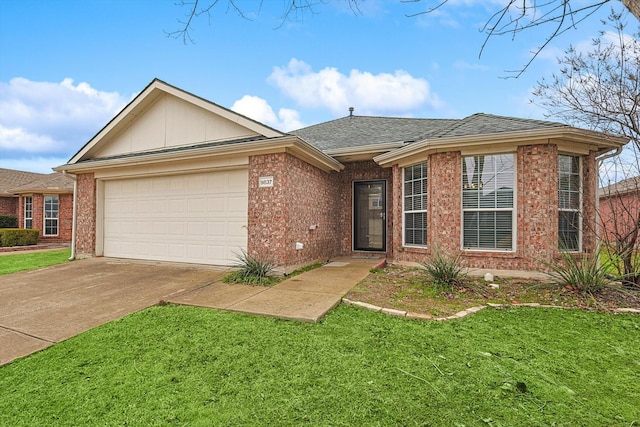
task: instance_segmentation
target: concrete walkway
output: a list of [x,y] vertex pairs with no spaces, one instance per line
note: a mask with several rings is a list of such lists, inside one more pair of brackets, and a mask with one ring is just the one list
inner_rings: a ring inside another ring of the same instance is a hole
[[272,287],[266,287],[226,284],[219,281],[229,270],[199,265],[125,260],[105,258],[92,258],[35,270],[0,276],[0,365],[40,350],[102,324],[156,304],[162,300],[180,304],[206,307],[313,322],[318,320],[339,303],[342,297],[369,273],[369,269],[381,260],[344,258],[286,280]]
[[373,266],[381,261],[380,259],[357,259],[344,257],[337,259],[321,267],[283,281],[273,287],[263,287],[217,282],[198,289],[172,296],[168,301],[173,303],[214,308],[301,321],[315,322],[322,318],[326,313],[340,303],[343,296],[360,281],[366,277]]

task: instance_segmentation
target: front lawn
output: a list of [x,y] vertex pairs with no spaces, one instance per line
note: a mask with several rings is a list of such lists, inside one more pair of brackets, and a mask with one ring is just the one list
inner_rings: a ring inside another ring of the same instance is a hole
[[35,252],[27,253],[19,253],[8,255],[0,255],[0,275],[35,269],[67,262],[71,252],[71,249],[62,249],[60,250]]
[[445,322],[409,320],[342,305],[316,325],[212,310],[168,305],[154,307],[97,328],[28,357],[0,368],[0,425],[345,425],[525,426],[544,425],[569,426],[630,426],[640,424],[640,316],[576,310],[527,308],[485,310],[464,319]]

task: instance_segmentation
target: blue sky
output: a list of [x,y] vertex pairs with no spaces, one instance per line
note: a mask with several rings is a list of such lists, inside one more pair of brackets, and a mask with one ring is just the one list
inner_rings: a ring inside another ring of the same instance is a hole
[[586,44],[599,33],[599,20],[610,13],[606,6],[586,22],[555,40],[520,78],[506,78],[509,70],[521,68],[549,31],[545,29],[520,34],[514,41],[508,35],[490,40],[481,58],[477,57],[485,37],[479,29],[505,0],[453,0],[433,14],[407,17],[435,2],[402,3],[398,0],[362,0],[358,14],[347,8],[345,0],[334,0],[305,13],[295,21],[282,21],[282,0],[250,0],[239,0],[250,20],[240,17],[222,0],[210,16],[195,20],[191,44],[165,35],[177,29],[188,8],[177,6],[177,0],[0,0],[0,167],[47,173],[54,167],[64,163],[155,77],[281,130],[286,131],[348,115],[350,105],[360,115],[449,118],[461,118],[477,112],[532,118],[543,118],[543,111],[528,102],[536,81],[558,70],[555,58],[570,45]]

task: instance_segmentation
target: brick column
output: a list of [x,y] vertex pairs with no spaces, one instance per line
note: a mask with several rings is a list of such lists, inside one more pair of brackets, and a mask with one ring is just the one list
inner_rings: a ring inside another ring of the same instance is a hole
[[93,173],[77,175],[78,190],[77,199],[76,246],[76,252],[78,257],[95,256],[96,232],[96,182]]

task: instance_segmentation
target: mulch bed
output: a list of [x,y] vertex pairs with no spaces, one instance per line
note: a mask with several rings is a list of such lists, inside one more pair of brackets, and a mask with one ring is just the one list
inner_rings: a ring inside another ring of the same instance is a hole
[[383,307],[436,316],[447,316],[469,308],[489,304],[512,304],[537,303],[544,305],[611,311],[621,308],[633,308],[640,309],[640,290],[628,290],[618,286],[604,289],[596,295],[584,295],[570,288],[535,280],[512,278],[494,278],[493,284],[497,284],[499,288],[493,289],[481,278],[468,278],[461,287],[457,287],[451,291],[443,291],[432,285],[422,269],[393,266],[389,266],[378,272],[372,273],[347,294],[346,298]]

